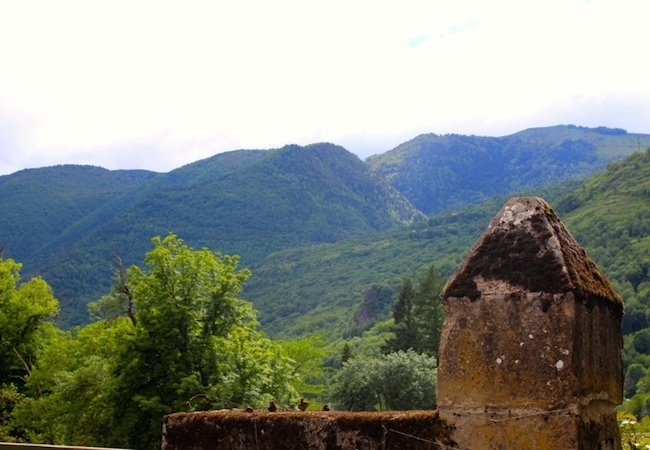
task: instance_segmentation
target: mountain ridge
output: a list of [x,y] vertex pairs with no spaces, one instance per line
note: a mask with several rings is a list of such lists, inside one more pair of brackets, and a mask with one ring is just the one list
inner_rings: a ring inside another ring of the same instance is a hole
[[[153,236],[174,232],[196,247],[218,248],[221,252],[240,254],[245,265],[251,265],[272,251],[311,242],[332,242],[348,237],[404,224],[424,217],[414,207],[383,180],[370,173],[365,163],[342,147],[329,144],[313,144],[309,146],[291,146],[254,153],[226,153],[153,177],[136,192],[129,191],[111,199],[101,207],[71,224],[36,253],[25,259],[27,273],[38,273],[48,280],[61,300],[63,321],[72,324],[83,322],[83,305],[106,292],[111,285],[114,255],[119,255],[126,265],[139,264]],[[221,160],[228,160],[219,170],[212,169]]]
[[440,135],[431,133],[419,135],[387,152],[369,157],[366,161],[374,172],[384,177],[419,209],[428,214],[447,210],[481,201],[495,195],[502,195],[518,189],[540,186],[572,177],[589,175],[605,167],[609,159],[622,159],[633,152],[650,146],[650,135],[628,133],[621,129],[580,127],[573,125],[559,125],[550,127],[532,128],[503,137],[471,136],[454,134]]
[[[62,323],[73,324],[85,321],[85,303],[105,293],[110,287],[114,255],[119,255],[126,264],[140,264],[153,236],[174,232],[191,245],[241,255],[242,263],[265,275],[275,273],[264,264],[267,259],[285,264],[274,256],[308,244],[325,245],[338,243],[352,247],[336,251],[349,256],[347,262],[362,264],[366,255],[380,254],[384,247],[411,253],[395,257],[394,262],[416,271],[426,258],[420,251],[424,241],[412,240],[416,236],[450,236],[451,226],[461,230],[466,224],[454,220],[453,213],[436,226],[447,227],[443,235],[437,227],[422,226],[424,216],[412,201],[432,181],[443,187],[433,199],[448,210],[513,193],[537,194],[540,189],[522,182],[522,178],[535,178],[541,185],[585,175],[609,158],[620,157],[650,137],[616,129],[561,126],[529,129],[503,138],[423,134],[378,157],[395,162],[396,169],[413,189],[391,184],[392,179],[373,166],[373,157],[366,163],[339,145],[324,143],[264,150],[239,150],[217,154],[164,173],[144,171],[111,171],[90,166],[63,166],[23,171],[0,177],[0,206],[6,211],[0,219],[0,245],[6,244],[5,256],[14,257],[25,264],[26,274],[43,274],[61,299],[63,307]],[[411,149],[414,142],[425,148],[433,138],[445,149],[459,149],[463,151],[438,152],[437,164]],[[260,287],[255,277],[250,281],[252,299],[273,315],[274,308],[267,307],[274,294]],[[377,245],[353,240],[386,232],[394,228],[401,237]],[[289,271],[268,282],[289,292],[294,285],[286,278],[297,274]],[[331,291],[337,291],[354,272],[342,270],[331,282]],[[342,298],[329,301],[346,309],[353,300],[341,290]],[[399,152],[415,154],[417,164],[404,165]],[[441,247],[458,247],[457,238],[439,241]],[[317,293],[310,293],[304,307],[316,307]],[[71,185],[59,171],[78,173]],[[417,225],[405,235],[399,228],[413,222]],[[410,240],[406,247],[392,243],[402,239]],[[453,257],[443,264],[442,271],[448,271]],[[556,145],[544,149],[544,141]],[[274,329],[289,323],[278,321]],[[589,135],[592,141],[577,138]],[[395,272],[384,268],[381,273]]]

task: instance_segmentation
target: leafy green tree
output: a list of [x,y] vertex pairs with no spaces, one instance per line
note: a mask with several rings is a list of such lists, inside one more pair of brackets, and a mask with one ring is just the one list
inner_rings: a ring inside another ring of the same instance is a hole
[[178,237],[169,235],[163,239],[153,238],[153,249],[145,256],[146,270],[133,266],[128,271],[126,284],[132,296],[135,314],[134,331],[125,338],[119,348],[114,373],[116,377],[113,398],[114,428],[110,444],[144,449],[160,447],[161,417],[169,412],[223,406],[223,402],[262,404],[270,398],[292,396],[290,372],[280,350],[253,328],[257,326],[254,309],[237,297],[250,273],[247,269],[237,270],[238,258],[214,253],[206,249],[192,250]]
[[19,439],[20,430],[19,432],[12,422],[12,416],[16,407],[24,400],[25,396],[19,392],[15,384],[3,384],[0,388],[0,441],[13,442]]
[[347,342],[345,342],[342,350],[341,357],[341,363],[344,363],[351,359],[353,355],[350,346]]
[[[208,398],[227,399],[230,403],[242,406],[246,405],[261,406],[274,399],[278,404],[293,404],[297,399],[298,395],[293,385],[302,385],[302,379],[296,369],[294,360],[287,356],[282,345],[267,338],[262,333],[249,326],[234,326],[227,337],[218,338],[217,345],[220,350],[219,360],[219,367],[223,374],[219,383],[210,386]],[[214,403],[207,407],[216,407]]]
[[133,327],[127,319],[123,318],[109,322],[100,321],[72,331],[60,332],[51,335],[44,350],[27,381],[27,398],[14,410],[13,423],[15,428],[23,430],[27,441],[60,444],[76,444],[100,446],[106,444],[107,430],[113,429],[112,414],[114,409],[113,398],[115,387],[114,369],[118,347],[125,337],[133,333]]
[[646,369],[642,365],[635,363],[629,366],[625,374],[624,385],[625,396],[629,398],[635,394],[637,390],[637,384],[642,377],[647,373]]
[[357,357],[346,362],[334,380],[331,396],[338,408],[343,409],[360,411],[365,410],[390,410],[433,409],[436,405],[436,359],[410,350],[392,353],[373,358]]
[[152,250],[145,256],[146,270],[134,266],[119,274],[116,288],[94,305],[94,312],[105,319],[71,331],[54,330],[41,340],[40,358],[25,377],[24,396],[13,389],[0,393],[0,404],[11,404],[9,427],[0,426],[0,432],[33,442],[137,448],[159,448],[163,415],[171,412],[246,405],[261,406],[272,399],[284,403],[295,402],[298,395],[293,385],[301,382],[294,360],[286,355],[283,346],[270,340],[260,331],[251,305],[238,297],[249,271],[237,269],[237,257],[219,255],[206,249],[192,250],[178,237],[170,235],[163,239],[154,237]]
[[[0,440],[14,440],[25,434],[11,423],[14,411],[24,400],[25,385],[33,370],[36,359],[41,352],[47,335],[53,332],[56,327],[50,321],[58,311],[58,303],[46,282],[40,278],[33,278],[26,282],[20,283],[20,264],[11,259],[3,259],[0,251]],[[36,385],[35,395],[40,395],[39,385]]]
[[325,390],[327,374],[324,363],[325,359],[331,354],[330,350],[326,349],[326,343],[322,334],[314,334],[300,339],[280,341],[278,342],[287,356],[292,360],[292,372],[294,379],[293,385],[300,396],[308,399],[312,407],[317,407],[319,402],[322,401],[322,395]]
[[635,350],[640,353],[646,354],[650,354],[650,328],[646,328],[641,330],[634,335],[633,341],[633,345]]
[[0,383],[15,383],[23,385],[32,368],[35,359],[42,343],[43,334],[52,329],[54,325],[47,320],[52,318],[58,313],[58,303],[48,285],[43,279],[37,277],[20,284],[20,273],[21,265],[13,260],[0,258],[0,362]]

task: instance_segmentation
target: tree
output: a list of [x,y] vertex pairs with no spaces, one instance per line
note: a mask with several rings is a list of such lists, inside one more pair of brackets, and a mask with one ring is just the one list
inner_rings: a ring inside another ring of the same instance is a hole
[[[46,282],[39,277],[33,278],[26,282],[20,283],[20,264],[11,259],[3,259],[0,253],[0,439],[16,439],[9,435],[18,433],[10,422],[14,411],[24,400],[25,385],[32,372],[36,359],[41,352],[46,338],[55,328],[54,324],[48,321],[58,313],[58,303]],[[38,383],[35,387],[35,395],[41,395]]]
[[440,297],[445,281],[438,273],[434,265],[430,265],[424,277],[420,280],[414,306],[416,327],[416,344],[415,348],[420,352],[425,353],[437,358],[439,349],[440,339],[440,335],[443,323],[444,312]]
[[393,306],[394,330],[394,337],[389,340],[384,349],[387,352],[412,349],[432,356],[437,357],[444,315],[444,311],[440,299],[440,294],[445,282],[432,264],[425,274],[419,281],[417,286],[413,286],[413,282],[407,278],[403,281],[398,297]]
[[386,343],[385,350],[389,352],[412,349],[416,347],[417,336],[416,323],[414,315],[414,306],[416,294],[411,280],[406,277],[403,282],[397,299],[393,306],[393,316],[395,324],[394,329],[394,336]]
[[325,389],[326,375],[324,368],[324,361],[326,357],[330,356],[331,352],[326,349],[326,343],[322,335],[315,334],[298,339],[278,341],[284,352],[292,360],[291,369],[292,373],[295,380],[293,384],[300,396],[308,399],[312,407],[317,407],[323,393]]
[[247,269],[237,270],[238,256],[221,256],[206,249],[192,250],[179,238],[171,234],[163,239],[157,237],[152,240],[153,248],[145,257],[146,271],[133,265],[128,271],[125,285],[132,296],[135,311],[134,332],[126,337],[120,347],[114,372],[116,378],[113,396],[115,428],[109,444],[143,449],[160,447],[162,416],[170,412],[223,406],[224,402],[261,404],[268,399],[293,395],[287,361],[280,349],[272,345],[256,328],[255,312],[250,305],[237,297],[250,273]]
[[389,410],[434,409],[436,405],[436,359],[410,350],[396,352],[372,358],[362,357],[356,357],[344,363],[342,369],[335,377],[331,396],[338,408],[357,411],[370,410]]
[[646,354],[650,354],[650,328],[645,328],[636,333],[633,338],[633,344],[634,348],[637,352]]
[[353,357],[352,351],[348,343],[349,342],[345,342],[341,353],[341,364],[342,364],[346,362]]
[[20,273],[21,265],[13,260],[0,258],[0,362],[0,383],[14,383],[22,387],[32,369],[33,364],[42,343],[41,336],[55,326],[47,320],[52,318],[58,313],[58,302],[54,297],[50,288],[44,280],[38,277],[33,278],[26,282],[20,284]]
[[16,408],[13,415],[13,426],[24,431],[24,438],[30,442],[61,444],[76,444],[98,446],[106,444],[107,431],[113,428],[112,416],[115,407],[112,400],[115,387],[114,370],[118,348],[126,337],[134,331],[129,319],[121,318],[109,322],[99,321],[71,331],[59,331],[50,336],[43,351],[27,381],[26,388],[27,397]]
[[637,363],[632,363],[627,369],[624,380],[624,387],[625,397],[629,398],[636,394],[637,388],[637,384],[642,377],[646,375],[647,371],[643,366]]
[[205,249],[193,250],[173,234],[163,239],[154,237],[152,250],[145,256],[146,270],[134,266],[118,273],[117,287],[95,304],[94,311],[105,319],[70,331],[61,331],[43,321],[56,310],[56,303],[42,280],[33,280],[16,289],[18,264],[0,261],[0,349],[3,360],[0,370],[9,378],[15,375],[22,382],[19,391],[14,384],[0,386],[0,437],[46,443],[125,447],[142,449],[159,448],[163,415],[171,412],[244,405],[261,406],[272,399],[287,403],[296,401],[298,396],[293,385],[301,382],[294,361],[286,355],[282,346],[270,340],[259,330],[255,310],[238,296],[250,271],[237,269],[238,257],[222,256]]

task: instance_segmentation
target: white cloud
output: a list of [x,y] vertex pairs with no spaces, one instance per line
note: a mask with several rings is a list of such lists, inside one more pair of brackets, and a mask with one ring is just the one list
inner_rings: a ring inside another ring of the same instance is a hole
[[[634,100],[648,97],[645,22],[650,8],[644,0],[581,0],[408,1],[192,1],[25,1],[0,3],[0,53],[4,59],[0,77],[0,107],[7,122],[22,116],[20,128],[9,127],[13,138],[0,149],[0,173],[60,162],[92,163],[114,168],[144,167],[162,171],[220,151],[238,148],[269,148],[292,142],[334,141],[364,155],[384,151],[419,132],[456,132],[498,135],[531,126],[599,119],[598,125],[641,127],[630,131],[650,132],[650,105]],[[592,115],[594,104],[617,104],[616,115],[602,108]]]

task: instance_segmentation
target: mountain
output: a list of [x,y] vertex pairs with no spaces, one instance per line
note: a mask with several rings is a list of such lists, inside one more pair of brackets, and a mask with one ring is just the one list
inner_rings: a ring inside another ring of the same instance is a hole
[[209,247],[223,252],[240,254],[245,265],[254,264],[270,252],[311,242],[330,242],[411,222],[423,216],[396,191],[381,179],[372,174],[362,160],[340,147],[330,144],[316,144],[305,147],[293,145],[274,150],[224,153],[160,175],[136,192],[126,192],[59,231],[58,235],[25,259],[26,273],[39,273],[48,280],[62,304],[62,323],[75,324],[85,321],[85,303],[107,292],[112,282],[113,255],[121,256],[125,264],[139,263],[148,249],[151,237],[174,232],[195,247]]
[[69,227],[112,200],[134,191],[151,182],[158,175],[154,172],[139,170],[125,170],[111,171],[98,167],[86,166],[62,165],[53,167],[22,170],[11,175],[0,176],[0,245],[5,245],[5,257],[15,257],[22,261],[30,258],[43,247],[54,240]]
[[[450,275],[465,250],[499,208],[506,194],[540,195],[540,186],[593,170],[647,142],[648,136],[631,134],[619,129],[562,126],[527,130],[502,138],[424,135],[365,162],[334,144],[291,145],[271,150],[244,150],[222,153],[163,174],[143,171],[113,171],[87,166],[63,166],[28,170],[0,177],[0,247],[5,243],[5,255],[24,263],[24,274],[42,274],[53,287],[62,304],[61,324],[68,325],[86,322],[86,303],[109,291],[116,255],[127,265],[141,263],[152,236],[174,232],[194,247],[205,247],[242,257],[242,263],[255,271],[244,294],[260,308],[262,322],[272,333],[294,335],[316,329],[352,333],[390,311],[390,293],[396,290],[402,276],[412,276],[432,262],[446,275]],[[561,206],[578,210],[586,193],[565,199]],[[418,202],[430,210],[445,211],[426,220],[411,202]],[[579,183],[574,181],[557,189],[565,191]]]
[[[434,215],[428,220],[403,228],[331,244],[312,245],[280,251],[269,255],[260,266],[255,268],[244,295],[260,309],[260,319],[265,329],[273,335],[286,337],[322,332],[333,338],[358,333],[369,325],[359,322],[359,313],[368,301],[368,292],[378,288],[386,288],[396,293],[403,277],[417,278],[431,263],[446,277],[455,271],[473,243],[508,197],[496,197],[480,204]],[[569,230],[610,279],[627,304],[623,325],[624,333],[632,333],[650,327],[650,150],[630,155],[625,161],[611,161],[606,169],[583,181],[569,180],[552,187],[526,189],[510,195],[536,195],[544,197],[552,204]],[[371,305],[382,312],[374,320],[387,317],[390,313],[390,300],[378,299],[383,303]]]
[[[450,276],[460,264],[464,255],[508,197],[495,197],[479,204],[433,215],[428,220],[416,222],[408,226],[375,233],[330,244],[307,245],[271,253],[260,265],[253,267],[253,274],[243,294],[260,312],[259,318],[265,330],[274,336],[291,337],[322,331],[332,338],[357,334],[377,320],[388,317],[395,296],[404,277],[419,278],[432,263],[444,277]],[[569,180],[560,184],[543,188],[519,191],[512,195],[540,195],[551,201],[578,186],[580,182]],[[367,317],[366,310],[375,311],[371,317]],[[379,292],[389,295],[374,295]]]
[[567,125],[553,127],[529,129],[506,137],[489,137],[427,134],[421,135],[385,153],[370,157],[367,161],[373,172],[384,177],[419,209],[428,214],[476,203],[493,196],[506,194],[521,189],[557,182],[572,177],[588,175],[604,168],[609,160],[622,158],[633,152],[650,147],[650,135],[628,133],[624,130],[601,127],[589,128]]

